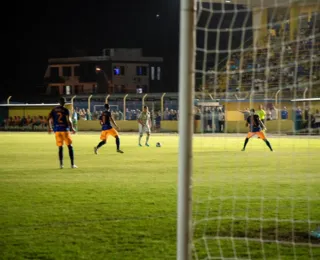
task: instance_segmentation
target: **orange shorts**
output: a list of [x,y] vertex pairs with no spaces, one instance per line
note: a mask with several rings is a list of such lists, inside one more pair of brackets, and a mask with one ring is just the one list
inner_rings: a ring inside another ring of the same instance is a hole
[[109,135],[112,135],[114,137],[118,136],[118,132],[113,128],[112,128],[108,130],[104,130],[101,132],[100,139],[103,140],[107,140]]
[[250,138],[254,136],[255,135],[256,135],[262,139],[262,140],[266,140],[266,136],[265,136],[264,132],[260,131],[261,132],[250,132],[248,133],[247,138]]
[[72,143],[71,135],[69,131],[65,132],[55,132],[56,144],[58,146],[63,146],[64,142],[67,145],[71,145]]

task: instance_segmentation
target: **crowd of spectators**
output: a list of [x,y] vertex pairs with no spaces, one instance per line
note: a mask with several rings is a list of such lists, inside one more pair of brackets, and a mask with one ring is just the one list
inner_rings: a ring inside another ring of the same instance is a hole
[[195,107],[195,120],[201,120],[202,126],[201,125],[203,132],[221,133],[225,132],[225,111],[223,106],[221,107],[206,107],[203,109],[201,109],[197,107]]
[[[299,106],[295,107],[297,108],[292,108],[291,114],[291,118],[294,122],[294,130],[299,131],[305,129],[307,130],[312,129],[320,133],[320,114],[319,109],[311,110],[307,105],[304,109]],[[256,112],[262,120],[263,122],[268,121],[280,119],[285,120],[289,119],[289,112],[286,106],[280,109],[276,108],[273,104],[270,104],[265,107],[262,105],[259,106],[259,108],[256,108]],[[251,109],[247,108],[243,110],[238,111],[244,114],[244,122],[250,114],[250,110]],[[261,117],[261,110],[263,115]]]
[[[172,121],[177,121],[179,118],[179,110],[171,109],[167,107],[162,113],[159,109],[158,111],[151,110],[150,112],[153,130],[156,131],[160,130],[161,120]],[[74,122],[81,120],[99,120],[100,115],[102,114],[103,110],[96,110],[91,113],[88,109],[76,107],[72,114],[72,118]],[[113,117],[116,121],[119,120],[136,120],[142,111],[139,109],[131,109],[127,108],[125,113],[118,109],[111,109],[111,113]]]
[[[288,111],[287,107],[277,108],[272,104],[269,104],[265,106],[261,105],[255,109],[258,111],[263,110],[265,115],[263,118],[264,121],[268,121],[280,119],[285,120],[290,119],[294,121],[295,129],[298,131],[304,129],[316,129],[316,131],[320,132],[320,114],[319,109],[312,109],[307,106],[302,109],[300,105]],[[221,133],[225,131],[225,123],[226,119],[224,107],[206,107],[204,108],[194,107],[194,120],[201,120],[201,127],[204,132],[212,132]],[[32,116],[34,117],[29,116],[15,116],[5,119],[2,123],[2,127],[13,130],[43,130],[47,129],[47,116]],[[153,131],[160,131],[161,127],[161,121],[174,121],[179,120],[179,110],[175,110],[167,108],[162,112],[150,110]],[[73,112],[72,115],[73,122],[77,125],[77,121],[82,120],[98,120],[102,112],[103,111],[96,111],[91,114],[89,110],[76,108]],[[141,112],[139,109],[131,110],[127,109],[126,114],[119,110],[114,110],[111,112],[115,120],[124,120],[124,115],[127,120],[137,120],[137,118]],[[243,113],[243,119],[246,120],[250,113],[250,109],[239,110],[239,112]]]
[[[259,105],[259,107],[255,108],[257,112],[258,111],[262,111],[264,115],[265,116],[260,116],[260,119],[264,120],[262,121],[267,121],[276,120],[280,118],[283,120],[284,120],[288,119],[289,113],[285,105],[282,109],[277,109],[273,104],[269,104],[264,107],[263,105]],[[243,113],[244,118],[245,122],[247,118],[250,114],[250,109],[248,108],[243,109],[245,110],[239,110],[239,112]]]
[[[255,61],[253,52],[249,51],[243,54],[243,61],[241,66],[241,62],[240,53],[233,54],[228,66],[229,71],[228,90],[236,90],[239,88],[250,90],[252,88],[258,91],[262,91],[266,88],[289,88],[295,85],[302,85],[310,81],[318,81],[320,78],[320,44],[317,40],[314,44],[310,39],[299,44],[295,42],[282,47],[266,48],[258,49]],[[255,66],[255,72],[252,71]]]
[[42,130],[47,128],[47,117],[45,116],[35,116],[31,117],[30,115],[26,116],[12,116],[8,118],[4,119],[3,123],[2,121],[2,126],[7,128],[10,129],[37,130]]
[[225,89],[225,91],[247,91],[253,89],[257,91],[263,91],[274,88],[290,89],[294,86],[304,85],[310,82],[315,82],[320,80],[320,45],[319,28],[313,29],[313,24],[311,20],[307,26],[299,30],[299,36],[293,42],[282,34],[289,35],[287,30],[282,31],[278,25],[271,29],[265,39],[257,43],[256,52],[252,46],[242,50],[234,51],[228,60],[224,69],[226,74],[222,73],[216,79],[214,74],[208,77],[208,82],[215,85],[219,85],[221,89]]
[[[121,109],[115,108],[117,109],[111,109],[112,114],[116,120],[136,120],[138,115],[141,113],[141,110],[137,108],[131,109],[127,108],[125,112],[125,114]],[[78,121],[79,120],[94,120],[98,119],[101,114],[103,110],[96,110],[91,113],[89,109],[76,107],[74,113]],[[179,115],[179,111],[174,109],[170,109],[167,107],[163,112],[154,110],[156,111],[151,110],[150,112],[153,113],[159,113],[163,114],[163,119],[166,120],[178,120]]]
[[[76,107],[73,113],[73,118],[77,120],[98,120],[103,111],[101,110],[97,110],[91,113],[88,109],[80,108]],[[138,117],[142,110],[138,109],[129,109],[127,108],[124,114],[120,109],[112,109],[111,112],[112,115],[115,120],[137,120]],[[176,110],[167,108],[163,111],[164,112],[151,110],[150,112],[152,118],[157,118],[155,117],[159,116],[164,120],[168,120],[170,121],[179,119],[179,110]]]
[[313,129],[319,133],[320,133],[320,113],[319,109],[311,110],[307,105],[303,110],[299,105],[297,108],[293,110],[293,118],[295,125],[295,129],[296,131],[300,131],[306,129]]

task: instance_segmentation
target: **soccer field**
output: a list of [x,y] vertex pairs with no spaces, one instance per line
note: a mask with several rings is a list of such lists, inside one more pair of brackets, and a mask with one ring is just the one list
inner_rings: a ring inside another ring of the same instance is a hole
[[[125,259],[176,259],[176,228],[178,135],[152,135],[150,141],[151,147],[137,147],[138,135],[122,134],[121,144],[124,154],[116,153],[115,141],[111,137],[108,144],[100,149],[99,155],[93,154],[93,148],[99,141],[99,133],[80,133],[73,136],[76,170],[69,167],[68,149],[64,148],[65,168],[60,171],[58,161],[58,152],[53,135],[42,133],[0,133],[0,208],[0,259],[102,259],[106,260]],[[263,142],[255,138],[249,141],[246,152],[241,151],[245,135],[197,136],[194,139],[193,211],[194,235],[194,259],[314,259],[320,259],[320,240],[310,238],[309,233],[320,225],[320,161],[319,156],[320,138],[269,137],[275,151],[271,153]],[[155,147],[156,142],[162,142],[162,148]]]

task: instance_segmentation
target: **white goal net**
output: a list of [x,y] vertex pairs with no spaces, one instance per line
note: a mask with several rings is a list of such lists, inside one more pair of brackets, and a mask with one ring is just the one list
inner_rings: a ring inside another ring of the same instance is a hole
[[[320,164],[319,160],[320,142],[320,12],[320,0],[237,0],[224,1],[198,0],[197,10],[196,77],[196,98],[203,102],[219,102],[219,108],[200,106],[196,107],[196,112],[201,114],[201,120],[194,127],[202,133],[194,138],[194,170],[193,175],[192,256],[196,259],[320,259]],[[245,121],[252,114],[258,115],[266,127],[266,131],[252,137]],[[248,142],[242,152],[246,138]],[[269,143],[274,151],[270,152]]]

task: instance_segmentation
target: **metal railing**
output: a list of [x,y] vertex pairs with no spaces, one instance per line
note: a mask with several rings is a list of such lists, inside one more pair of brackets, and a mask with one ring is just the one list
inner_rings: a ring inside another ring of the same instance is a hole
[[[116,106],[122,110],[125,111],[129,109],[133,109],[142,110],[143,106],[148,105],[149,109],[153,108],[158,111],[163,111],[166,109],[178,110],[178,93],[164,93],[128,94],[107,94],[69,95],[63,96],[75,107],[78,105],[91,111],[94,111],[94,106],[102,106],[106,103]],[[279,99],[290,100],[298,98],[305,98],[309,90],[309,96],[314,97],[320,97],[320,88],[310,88],[307,84],[306,86],[287,88],[281,88],[277,87],[269,89],[266,91],[251,91],[251,86],[249,86],[240,90],[212,93],[214,92],[195,92],[195,99],[204,100],[215,100],[223,102],[225,101],[236,102],[240,100],[243,101],[247,100],[248,101],[258,99],[258,100],[268,98],[266,99],[274,100],[276,105],[279,101]],[[13,96],[9,96],[6,100],[7,105],[16,103]],[[266,93],[268,94],[266,98]]]

